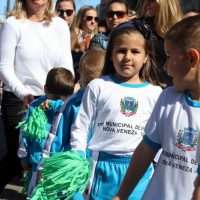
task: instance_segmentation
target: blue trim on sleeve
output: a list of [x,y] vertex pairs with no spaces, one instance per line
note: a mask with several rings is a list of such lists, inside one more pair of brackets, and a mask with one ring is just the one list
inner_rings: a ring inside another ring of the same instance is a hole
[[146,81],[143,83],[138,84],[134,84],[123,82],[119,80],[113,75],[110,76],[113,81],[118,84],[125,87],[134,88],[139,88],[144,87],[148,85],[150,84]]
[[197,172],[199,176],[200,174],[200,164],[198,164]]
[[157,143],[154,142],[145,135],[143,138],[143,142],[149,146],[150,146],[150,148],[154,151],[158,151],[161,147],[161,145]]
[[187,104],[193,107],[195,107],[200,108],[200,102],[198,101],[196,101],[192,99],[190,94],[186,93],[185,96],[185,97]]

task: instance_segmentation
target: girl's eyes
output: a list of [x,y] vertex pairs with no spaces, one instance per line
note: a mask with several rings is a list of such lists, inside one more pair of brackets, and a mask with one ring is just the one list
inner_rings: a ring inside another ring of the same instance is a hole
[[134,54],[139,53],[140,53],[140,51],[135,49],[130,51]]
[[[119,49],[118,48],[117,53],[121,53],[126,54],[128,50],[126,49]],[[131,52],[132,54],[136,54],[141,52],[140,51],[136,49],[132,49]]]
[[118,49],[117,52],[120,53],[126,53],[128,51],[125,49]]

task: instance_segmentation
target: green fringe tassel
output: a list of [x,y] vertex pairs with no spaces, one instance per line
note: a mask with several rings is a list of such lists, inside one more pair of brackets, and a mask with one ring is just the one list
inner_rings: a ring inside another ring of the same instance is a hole
[[68,151],[66,152],[62,152],[56,153],[51,157],[44,160],[42,173],[42,177],[41,181],[34,191],[31,200],[55,200],[60,199],[70,200],[76,192],[84,192],[89,180],[91,173],[91,169],[89,161],[81,156],[79,153],[72,151]]
[[46,130],[46,126],[48,122],[47,116],[46,115],[42,107],[40,106],[39,106],[35,108],[34,107],[30,114],[28,118],[27,119],[23,121],[18,124],[17,128],[21,128],[23,132],[23,136],[27,137],[31,139],[35,139],[42,140],[46,138],[48,134],[48,131]]

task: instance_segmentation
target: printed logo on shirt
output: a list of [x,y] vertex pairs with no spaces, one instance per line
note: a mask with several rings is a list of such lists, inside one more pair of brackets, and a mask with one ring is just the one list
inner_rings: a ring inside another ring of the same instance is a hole
[[185,128],[182,130],[180,129],[177,135],[176,142],[176,147],[177,147],[182,150],[185,151],[195,151],[197,147],[198,140],[198,136],[199,134],[198,130],[196,130],[192,128]]
[[121,99],[120,104],[121,109],[121,113],[128,117],[133,115],[137,112],[138,106],[138,101],[132,97],[123,97],[125,98]]

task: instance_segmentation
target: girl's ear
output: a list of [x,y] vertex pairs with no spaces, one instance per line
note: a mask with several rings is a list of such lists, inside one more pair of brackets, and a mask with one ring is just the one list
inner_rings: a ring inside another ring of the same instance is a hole
[[187,52],[187,57],[188,55],[189,62],[191,65],[191,67],[195,67],[195,66],[200,64],[200,53],[197,49],[193,48],[190,48]]

